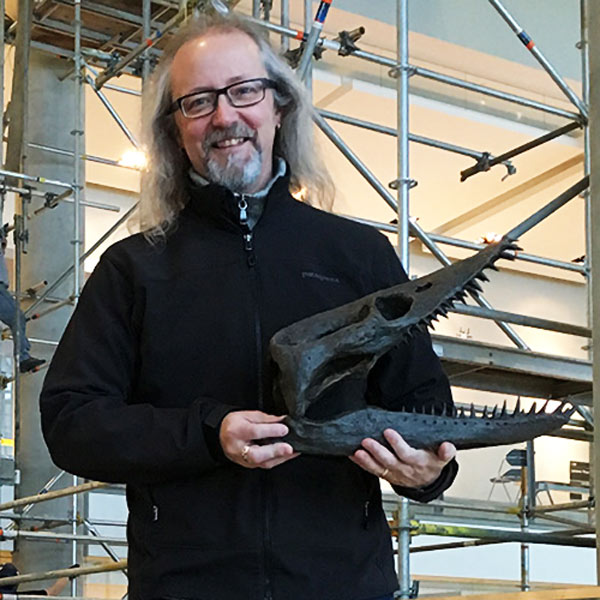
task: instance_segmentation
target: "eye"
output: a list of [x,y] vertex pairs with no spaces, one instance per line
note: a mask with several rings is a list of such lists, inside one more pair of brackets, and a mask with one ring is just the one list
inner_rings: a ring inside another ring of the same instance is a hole
[[261,86],[259,82],[249,82],[247,83],[243,83],[237,86],[230,89],[230,94],[236,99],[247,99],[255,96],[261,92]]
[[211,94],[201,94],[193,96],[187,98],[183,101],[184,107],[186,111],[191,111],[201,109],[211,105]]

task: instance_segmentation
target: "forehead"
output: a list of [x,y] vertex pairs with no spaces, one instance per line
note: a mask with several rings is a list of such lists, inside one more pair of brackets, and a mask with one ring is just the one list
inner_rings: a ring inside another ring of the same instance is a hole
[[251,37],[241,31],[209,31],[208,33],[185,43],[176,53],[171,68],[171,86],[174,97],[183,95],[198,88],[219,88],[240,80],[256,77],[266,76],[266,72],[258,47]]

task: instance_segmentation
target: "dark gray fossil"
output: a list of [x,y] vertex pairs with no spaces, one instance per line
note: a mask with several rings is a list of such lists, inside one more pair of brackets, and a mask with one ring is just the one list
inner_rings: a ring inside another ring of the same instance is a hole
[[419,448],[434,448],[444,441],[451,441],[460,449],[481,447],[521,442],[560,428],[574,411],[563,406],[551,413],[533,411],[526,414],[518,410],[511,414],[495,409],[477,418],[460,414],[442,415],[396,412],[375,408],[368,408],[341,415],[327,421],[312,421],[304,417],[308,408],[330,386],[348,376],[365,377],[378,359],[395,346],[409,338],[418,330],[426,330],[440,315],[444,317],[455,302],[464,300],[469,290],[482,291],[477,280],[488,281],[483,269],[495,268],[494,264],[500,257],[513,259],[509,251],[519,249],[512,239],[505,236],[501,241],[487,246],[474,255],[421,278],[379,291],[342,306],[299,321],[277,332],[270,341],[270,353],[279,369],[274,392],[282,396],[290,414],[285,421],[291,432],[284,438],[298,451],[317,454],[350,455],[366,436],[383,441],[382,433],[387,428],[394,428],[413,446]]
[[399,432],[408,444],[415,448],[436,449],[443,441],[451,441],[460,450],[522,442],[557,429],[567,422],[574,409],[561,404],[554,412],[545,412],[545,406],[537,413],[535,403],[527,414],[517,406],[513,412],[507,411],[505,405],[499,410],[496,406],[490,411],[486,408],[481,416],[476,416],[473,406],[469,414],[457,411],[440,415],[414,412],[393,412],[373,407],[344,414],[327,421],[313,421],[303,418],[287,417],[285,421],[291,432],[284,438],[297,452],[349,456],[360,447],[363,439],[370,437],[387,446],[383,433],[386,428],[391,428]]

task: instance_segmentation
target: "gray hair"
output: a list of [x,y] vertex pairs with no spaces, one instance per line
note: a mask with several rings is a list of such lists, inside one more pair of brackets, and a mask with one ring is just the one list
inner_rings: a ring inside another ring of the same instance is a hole
[[140,204],[140,225],[147,238],[155,241],[165,236],[187,201],[187,181],[190,161],[178,142],[175,120],[170,108],[172,104],[170,70],[175,54],[186,43],[212,32],[240,31],[252,38],[257,45],[269,78],[275,81],[274,102],[281,115],[281,125],[275,139],[273,152],[290,165],[292,192],[303,190],[306,201],[330,209],[333,202],[334,187],[326,168],[315,149],[313,138],[313,107],[304,87],[292,70],[275,52],[260,30],[248,21],[235,15],[201,15],[190,20],[174,36],[165,50],[160,62],[144,92],[144,141],[148,157],[148,173],[143,188],[142,200]]

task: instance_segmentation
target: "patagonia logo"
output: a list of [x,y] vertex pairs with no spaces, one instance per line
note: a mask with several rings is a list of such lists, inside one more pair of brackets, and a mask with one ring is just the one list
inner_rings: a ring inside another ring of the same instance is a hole
[[340,283],[339,278],[324,275],[310,271],[302,271],[302,278],[307,278],[316,279],[320,281],[327,282],[336,283]]

